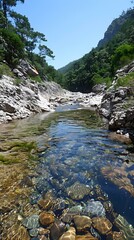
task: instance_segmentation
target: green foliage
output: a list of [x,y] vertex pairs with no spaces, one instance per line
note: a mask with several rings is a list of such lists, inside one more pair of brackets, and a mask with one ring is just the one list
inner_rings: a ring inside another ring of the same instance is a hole
[[114,71],[118,69],[124,65],[129,63],[133,58],[134,60],[134,45],[132,45],[124,43],[125,44],[123,44],[116,48],[115,52],[114,50],[114,55],[112,57],[112,66],[114,70]]
[[130,9],[125,14],[125,12],[118,18],[113,21],[104,35],[104,39],[99,42],[98,46],[80,59],[74,62],[69,64],[63,68],[62,68],[61,72],[64,71],[64,86],[70,90],[75,91],[89,92],[95,84],[101,83],[105,83],[109,86],[116,71],[118,69],[128,63],[134,59],[134,9]]
[[14,66],[17,64],[19,59],[23,56],[24,52],[24,45],[19,36],[15,33],[7,29],[0,29],[0,34],[1,40],[0,44],[3,46],[3,50],[4,60],[6,60],[9,65]]
[[122,86],[126,86],[130,87],[134,89],[134,72],[128,74],[124,77],[119,78],[117,82],[116,87]]
[[14,76],[13,73],[7,64],[1,63],[0,64],[0,76],[5,75],[9,75],[7,76],[13,77]]

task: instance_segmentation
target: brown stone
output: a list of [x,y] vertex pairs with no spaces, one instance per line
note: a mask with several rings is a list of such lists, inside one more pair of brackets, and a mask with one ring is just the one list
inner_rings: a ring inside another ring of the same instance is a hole
[[38,202],[39,207],[43,209],[44,210],[49,210],[52,206],[52,200],[50,199],[40,199]]
[[97,240],[99,239],[93,236],[89,233],[85,235],[76,235],[76,238],[74,239],[79,240]]
[[107,236],[106,240],[125,240],[126,238],[124,236],[123,232],[117,232],[113,231],[115,232],[110,232]]
[[112,228],[112,224],[107,218],[103,217],[94,217],[92,220],[93,227],[101,234],[104,235],[108,233]]
[[44,212],[42,212],[39,217],[39,219],[40,223],[44,226],[47,226],[54,222],[54,215],[50,213]]
[[26,229],[22,226],[20,226],[17,233],[15,234],[13,235],[15,236],[10,237],[10,236],[5,239],[10,240],[8,239],[12,240],[10,239],[15,240],[22,240],[20,239],[26,240],[30,240],[30,237]]
[[92,224],[91,218],[87,216],[83,216],[77,215],[74,217],[74,221],[77,231],[80,232],[86,232],[91,226],[91,222]]
[[76,232],[75,228],[74,227],[70,227],[70,229],[63,234],[60,238],[59,240],[75,240]]

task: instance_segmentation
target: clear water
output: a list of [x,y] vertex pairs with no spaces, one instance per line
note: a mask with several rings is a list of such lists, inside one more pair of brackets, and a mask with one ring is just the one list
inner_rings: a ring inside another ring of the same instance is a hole
[[[105,196],[112,203],[114,212],[119,213],[124,216],[127,221],[134,226],[134,196],[133,192],[134,188],[134,177],[133,173],[134,165],[131,161],[128,165],[126,161],[133,157],[127,150],[127,146],[117,141],[112,140],[108,137],[109,131],[103,128],[99,119],[98,116],[87,110],[79,110],[77,111],[72,111],[64,113],[59,113],[56,115],[56,119],[50,121],[49,127],[45,131],[49,135],[48,145],[49,143],[49,148],[39,154],[39,163],[37,166],[36,170],[38,174],[36,182],[42,181],[42,185],[37,187],[37,191],[40,195],[52,189],[56,196],[66,199],[69,199],[66,189],[77,181],[82,184],[90,186],[92,190],[92,196],[87,196],[83,199],[78,201],[76,199],[76,204],[86,202],[92,198],[97,200],[98,196],[94,190],[98,185],[102,195],[102,203]],[[43,145],[42,140],[37,144]],[[127,189],[123,187],[127,185]],[[114,173],[113,176],[109,174]]]

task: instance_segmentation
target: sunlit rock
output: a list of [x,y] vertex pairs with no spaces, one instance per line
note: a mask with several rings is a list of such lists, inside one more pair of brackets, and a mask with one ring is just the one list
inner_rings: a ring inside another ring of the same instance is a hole
[[74,227],[70,227],[69,230],[64,233],[59,239],[60,240],[75,240],[76,232],[76,231]]
[[82,184],[78,182],[75,182],[74,184],[66,189],[67,193],[69,197],[75,200],[79,200],[82,199],[89,194],[91,190],[89,186],[87,185]]
[[92,222],[90,217],[86,216],[84,216],[76,215],[74,218],[74,223],[77,230],[77,232],[87,232],[90,228]]
[[110,231],[112,228],[112,224],[107,218],[103,217],[94,217],[92,220],[93,227],[97,230],[100,234],[105,235],[109,232],[110,232]]

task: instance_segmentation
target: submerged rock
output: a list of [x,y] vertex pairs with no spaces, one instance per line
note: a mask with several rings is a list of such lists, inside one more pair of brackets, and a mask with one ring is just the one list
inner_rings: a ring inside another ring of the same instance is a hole
[[109,232],[110,232],[110,231],[112,228],[112,224],[107,218],[103,217],[94,217],[92,220],[93,227],[97,230],[100,234],[105,235]]
[[98,216],[102,217],[106,215],[105,208],[104,208],[102,203],[99,201],[95,201],[94,199],[90,199],[92,200],[88,201],[87,206],[85,207],[83,212],[87,213],[89,216],[93,217],[97,216],[100,217]]
[[60,240],[75,240],[76,232],[76,231],[74,227],[70,227],[69,230],[64,233],[59,239]]
[[65,224],[61,221],[57,219],[52,226],[50,230],[50,235],[52,240],[59,240],[59,239],[61,236],[65,231]]
[[28,229],[34,229],[39,227],[39,216],[37,215],[33,215],[29,217],[28,217],[23,220],[23,225]]
[[106,238],[106,240],[125,240],[126,239],[123,232],[114,232],[116,231],[109,233]]
[[74,223],[76,227],[78,233],[79,232],[87,232],[89,229],[91,225],[92,221],[90,218],[91,217],[85,216],[76,215],[74,218]]
[[99,239],[93,236],[89,233],[85,235],[76,235],[76,240],[97,240]]
[[134,229],[132,225],[128,223],[124,217],[119,214],[117,218],[116,218],[114,223],[117,228],[118,226],[118,228],[121,232],[122,230],[125,236],[125,239],[129,240],[133,240],[134,238]]
[[39,217],[39,219],[40,223],[44,226],[47,226],[54,222],[54,218],[55,219],[53,214],[46,212],[42,212]]
[[89,186],[87,185],[82,184],[78,182],[75,182],[72,186],[68,187],[66,191],[67,191],[68,196],[74,200],[80,200],[82,199],[89,194],[91,190]]

